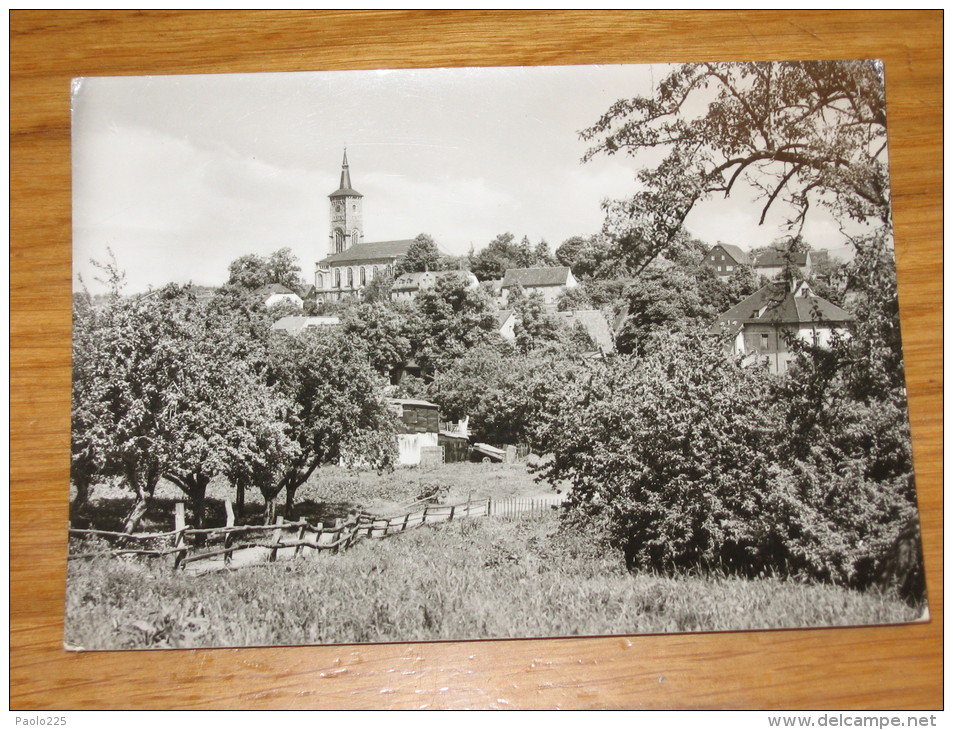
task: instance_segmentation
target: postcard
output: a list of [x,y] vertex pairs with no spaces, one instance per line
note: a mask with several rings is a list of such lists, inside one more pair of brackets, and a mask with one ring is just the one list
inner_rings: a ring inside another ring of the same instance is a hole
[[900,336],[889,184],[884,67],[876,60],[367,71],[74,79],[73,87],[73,371],[69,546],[64,646],[74,650],[161,649],[582,636],[895,624],[928,618]]

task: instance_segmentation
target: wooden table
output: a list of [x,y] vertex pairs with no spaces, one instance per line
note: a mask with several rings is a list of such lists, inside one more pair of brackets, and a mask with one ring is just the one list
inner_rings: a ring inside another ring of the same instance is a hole
[[[12,709],[205,708],[588,708],[935,709],[942,706],[942,464],[941,239],[942,12],[932,11],[406,12],[203,12],[14,11],[11,15],[11,703]],[[267,649],[69,654],[62,649],[69,445],[70,341],[70,78],[78,76],[238,72],[364,68],[856,58],[881,57],[886,65],[891,170],[904,345],[932,619],[928,624],[891,627],[611,638]]]

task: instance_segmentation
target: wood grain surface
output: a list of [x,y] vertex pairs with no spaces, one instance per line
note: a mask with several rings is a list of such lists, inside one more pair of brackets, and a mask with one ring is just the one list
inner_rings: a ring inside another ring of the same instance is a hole
[[[332,708],[583,708],[936,709],[942,707],[942,311],[942,11],[664,11],[514,12],[510,11],[200,12],[15,11],[10,16],[11,86],[11,325],[10,672],[11,709]],[[915,459],[932,618],[929,623],[890,627],[603,638],[153,652],[68,653],[62,649],[69,453],[70,340],[70,78],[84,76],[463,66],[590,64],[723,60],[835,59],[876,57],[885,60],[898,275]]]

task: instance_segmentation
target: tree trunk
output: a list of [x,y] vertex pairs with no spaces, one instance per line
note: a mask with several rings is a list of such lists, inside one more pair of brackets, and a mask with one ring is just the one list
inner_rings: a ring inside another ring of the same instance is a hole
[[125,518],[124,523],[123,531],[127,533],[133,533],[139,525],[149,506],[151,495],[146,489],[138,486],[136,498],[132,508]]
[[89,480],[80,478],[74,481],[77,490],[77,494],[70,506],[69,513],[69,518],[71,523],[75,522],[88,501],[90,484]]
[[285,519],[289,521],[294,521],[294,500],[297,488],[298,487],[290,485],[286,485],[286,496]]
[[266,495],[265,498],[265,505],[264,524],[270,525],[276,523],[277,513],[277,493],[273,493],[270,497]]
[[236,493],[235,514],[240,518],[244,518],[245,504],[245,488],[243,484],[238,484],[236,487]]

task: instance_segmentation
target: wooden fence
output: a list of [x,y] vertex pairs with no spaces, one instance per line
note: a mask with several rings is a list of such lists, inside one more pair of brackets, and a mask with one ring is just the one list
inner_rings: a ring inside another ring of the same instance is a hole
[[273,525],[235,525],[232,504],[226,501],[226,526],[210,528],[189,528],[185,522],[184,503],[175,505],[175,531],[133,534],[90,529],[69,529],[69,535],[76,537],[97,537],[113,543],[108,550],[70,553],[69,559],[129,555],[156,557],[174,555],[173,567],[195,574],[298,557],[305,548],[316,552],[345,550],[361,539],[382,539],[423,525],[473,517],[521,518],[557,509],[563,500],[560,495],[542,497],[471,501],[452,505],[413,504],[408,511],[392,516],[379,516],[364,512],[354,512],[346,519],[336,519],[333,525],[313,524],[306,521],[286,522],[280,516]]

